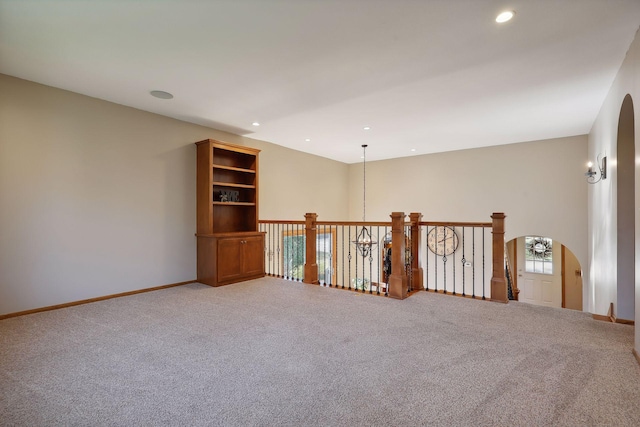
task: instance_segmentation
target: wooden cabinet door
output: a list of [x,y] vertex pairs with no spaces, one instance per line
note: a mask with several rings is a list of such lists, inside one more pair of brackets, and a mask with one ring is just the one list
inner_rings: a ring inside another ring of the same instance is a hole
[[242,263],[244,243],[241,243],[246,239],[240,238],[223,238],[218,240],[217,253],[217,282],[223,282],[233,280],[243,276],[243,267]]
[[247,237],[241,240],[246,243],[241,244],[243,250],[243,275],[252,276],[263,274],[265,270],[264,265],[264,238],[263,234],[258,236]]

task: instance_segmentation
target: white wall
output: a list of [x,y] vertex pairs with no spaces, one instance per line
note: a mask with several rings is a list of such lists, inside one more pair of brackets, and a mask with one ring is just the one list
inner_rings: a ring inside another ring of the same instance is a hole
[[324,220],[347,217],[347,166],[341,163],[230,134],[7,76],[0,74],[0,315],[85,299],[196,279],[195,220],[195,142],[208,137],[261,148],[261,167],[260,217],[267,219],[302,219],[308,209],[322,211]]
[[[640,38],[637,33],[589,135],[589,157],[594,160],[597,155],[607,155],[609,163],[608,179],[590,187],[588,196],[590,237],[589,244],[589,257],[591,273],[588,288],[593,313],[606,314],[610,303],[617,303],[617,257],[617,174],[616,167],[618,120],[623,99],[629,93],[633,100],[635,112],[634,122],[636,135],[635,139],[636,165],[635,173],[636,235],[636,256],[635,313],[615,313],[620,318],[634,318],[637,324],[640,320],[640,210],[640,169],[638,165],[640,157],[640,144],[638,138],[640,127]],[[635,349],[640,352],[640,328],[636,328]]]
[[318,214],[318,219],[324,221],[344,220],[348,215],[348,188],[346,184],[348,179],[348,165],[343,163],[289,149],[262,141],[252,140],[251,145],[262,150],[260,154],[260,219],[268,220],[272,219],[304,220],[305,213],[314,212]]
[[[550,237],[564,244],[576,255],[584,269],[587,264],[587,184],[584,175],[587,156],[587,136],[572,137],[402,158],[383,161],[367,162],[367,221],[388,221],[391,211],[422,212],[424,221],[490,221],[492,212],[503,212],[507,214],[505,240],[530,234]],[[349,212],[351,220],[362,220],[362,164],[350,165],[349,175],[350,197]]]

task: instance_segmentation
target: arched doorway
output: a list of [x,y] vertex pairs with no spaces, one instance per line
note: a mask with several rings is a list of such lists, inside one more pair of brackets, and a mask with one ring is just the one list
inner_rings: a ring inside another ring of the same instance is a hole
[[557,241],[550,238],[536,235],[527,235],[510,240],[507,244],[507,252],[508,262],[511,272],[511,280],[515,299],[531,304],[570,309],[583,311],[583,292],[582,269],[578,260],[571,250]]
[[615,316],[621,319],[633,320],[635,316],[635,179],[634,174],[635,170],[634,113],[633,103],[630,95],[626,95],[623,101],[620,112],[617,137],[617,157],[616,161],[617,169],[617,303],[615,309]]

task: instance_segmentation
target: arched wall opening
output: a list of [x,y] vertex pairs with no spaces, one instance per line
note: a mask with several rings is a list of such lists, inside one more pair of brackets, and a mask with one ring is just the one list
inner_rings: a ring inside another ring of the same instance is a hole
[[518,237],[507,242],[507,253],[514,296],[519,301],[539,305],[583,311],[583,277],[581,264],[572,251],[560,242],[549,237],[532,234]]
[[626,95],[622,104],[619,117],[617,137],[617,156],[616,161],[617,181],[617,303],[615,308],[615,314],[617,318],[631,320],[635,319],[635,168],[635,147],[634,110],[631,95]]

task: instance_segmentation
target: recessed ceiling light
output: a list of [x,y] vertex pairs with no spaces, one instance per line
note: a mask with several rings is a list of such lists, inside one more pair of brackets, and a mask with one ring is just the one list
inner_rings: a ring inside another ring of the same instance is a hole
[[366,130],[370,130],[372,128],[370,126],[366,126],[362,129]]
[[258,122],[253,122],[252,125],[255,126],[260,126],[260,123]]
[[157,90],[153,90],[149,93],[153,96],[157,98],[164,99],[172,99],[174,96],[170,93],[163,91]]
[[505,11],[501,13],[496,17],[496,22],[499,23],[504,23],[510,20],[514,17],[515,13],[515,11]]
[[417,149],[413,148],[409,150],[412,152],[415,152],[416,150]]
[[305,142],[309,142],[312,140],[310,138],[306,138],[305,141]]

